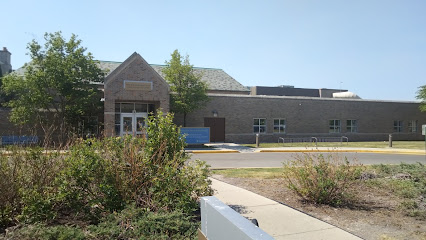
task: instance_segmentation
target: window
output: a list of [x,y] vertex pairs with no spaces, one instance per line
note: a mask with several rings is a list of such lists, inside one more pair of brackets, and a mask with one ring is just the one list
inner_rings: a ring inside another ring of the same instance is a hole
[[129,102],[118,102],[116,103],[115,104],[115,132],[117,136],[120,136],[121,132],[121,114],[124,113],[143,113],[148,112],[148,115],[155,112],[155,105],[153,104]]
[[253,124],[253,129],[254,133],[266,133],[266,119],[264,118],[255,118]]
[[285,123],[285,119],[274,119],[274,128],[273,132],[276,133],[285,133],[285,127],[286,129]]
[[417,120],[411,120],[413,121],[409,121],[408,124],[408,131],[411,133],[416,133],[417,131]]
[[347,132],[358,132],[357,125],[357,120],[347,120],[346,124],[347,130]]
[[340,133],[341,131],[341,125],[340,120],[330,120],[329,123],[329,133]]
[[402,132],[402,130],[403,122],[399,120],[395,120],[394,123],[394,132]]

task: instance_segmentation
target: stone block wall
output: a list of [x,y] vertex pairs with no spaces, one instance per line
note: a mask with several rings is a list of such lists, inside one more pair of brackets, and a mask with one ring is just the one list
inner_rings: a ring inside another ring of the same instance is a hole
[[[104,90],[105,101],[104,105],[105,113],[104,124],[105,134],[108,136],[114,136],[115,112],[115,102],[134,102],[155,104],[155,108],[162,108],[164,112],[169,112],[169,86],[161,77],[139,54],[134,53],[113,72],[109,75],[105,81]],[[144,90],[124,89],[124,80],[139,81],[147,83],[152,83],[152,89],[148,90]]]

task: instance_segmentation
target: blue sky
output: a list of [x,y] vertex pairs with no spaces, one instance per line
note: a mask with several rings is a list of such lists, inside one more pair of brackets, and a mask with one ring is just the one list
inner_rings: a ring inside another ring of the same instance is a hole
[[67,39],[73,32],[83,41],[83,45],[99,60],[123,61],[134,52],[138,52],[148,63],[163,64],[175,49],[189,55],[190,61],[195,67],[221,68],[245,86],[267,86],[290,85],[302,88],[342,88],[354,92],[364,99],[399,100],[414,100],[419,86],[426,85],[426,0],[344,0],[242,1],[183,1],[162,0],[154,1],[96,1],[46,1],[14,0],[1,2],[1,16],[2,22],[0,47],[7,47],[12,54],[12,65],[15,70],[30,60],[25,46],[33,39],[43,44],[43,33],[61,31]]

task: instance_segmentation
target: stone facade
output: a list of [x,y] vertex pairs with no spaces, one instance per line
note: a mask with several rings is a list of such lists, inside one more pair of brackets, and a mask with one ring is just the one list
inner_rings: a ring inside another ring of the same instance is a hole
[[156,109],[160,108],[165,112],[169,112],[169,86],[161,76],[138,54],[134,53],[116,69],[106,77],[104,85],[104,96],[105,100],[104,107],[104,131],[106,136],[114,136],[115,114],[115,103],[120,102],[130,102],[154,104]]
[[[213,111],[217,111],[217,117],[225,118],[225,142],[253,143],[256,135],[253,131],[253,121],[256,117],[266,119],[266,132],[260,134],[261,141],[268,142],[277,142],[279,137],[295,138],[304,137],[335,137],[346,136],[351,141],[383,141],[388,140],[389,134],[393,134],[393,140],[425,140],[421,133],[421,125],[426,123],[426,114],[419,111],[419,103],[413,102],[400,102],[351,99],[335,99],[300,97],[257,96],[225,95],[210,95],[210,100],[206,106],[192,113],[187,116],[187,126],[196,127],[204,127],[204,117],[213,117]],[[285,119],[286,133],[274,133],[274,119]],[[329,120],[340,120],[340,133],[329,133],[330,127]],[[357,120],[357,132],[347,132],[347,120]],[[403,121],[402,132],[394,132],[394,120]],[[416,132],[410,133],[408,127],[408,121],[417,121]],[[177,114],[176,123],[182,124],[182,117]]]
[[5,75],[11,72],[12,72],[11,58],[11,54],[7,49],[6,47],[3,47],[3,50],[0,50],[0,70],[3,76],[4,75]]

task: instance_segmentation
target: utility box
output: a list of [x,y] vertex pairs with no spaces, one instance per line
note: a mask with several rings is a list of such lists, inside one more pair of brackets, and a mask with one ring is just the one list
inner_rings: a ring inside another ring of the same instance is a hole
[[426,136],[426,124],[425,124],[423,125],[422,126],[422,135]]

